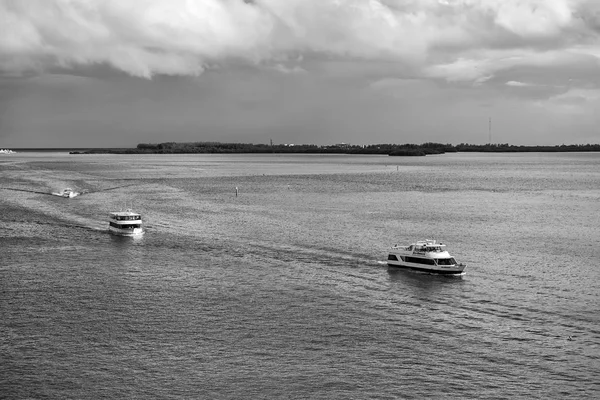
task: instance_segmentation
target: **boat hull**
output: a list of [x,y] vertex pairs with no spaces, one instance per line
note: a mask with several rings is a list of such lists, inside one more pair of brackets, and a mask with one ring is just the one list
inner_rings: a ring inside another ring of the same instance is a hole
[[138,236],[143,234],[144,232],[143,228],[125,229],[120,229],[109,226],[109,232],[115,235],[122,236]]
[[460,266],[449,268],[442,268],[444,269],[436,268],[429,268],[421,266],[406,264],[397,264],[388,262],[388,267],[410,270],[428,273],[434,274],[451,275],[460,275],[465,274],[465,266]]
[[447,275],[463,275],[467,266],[462,264],[450,265],[446,265],[442,267],[438,266],[431,266],[431,267],[418,264],[407,263],[400,261],[394,261],[388,260],[388,267],[398,268],[422,272],[426,272],[430,274]]

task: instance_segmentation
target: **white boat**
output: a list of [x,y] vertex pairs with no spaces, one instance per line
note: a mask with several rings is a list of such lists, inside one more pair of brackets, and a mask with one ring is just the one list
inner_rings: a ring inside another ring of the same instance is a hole
[[445,250],[446,244],[438,243],[434,240],[428,239],[419,241],[408,246],[401,246],[397,244],[392,247],[389,253],[387,262],[389,266],[403,268],[425,272],[439,274],[451,274],[456,275],[463,274],[466,267],[465,264],[459,263]]
[[0,149],[0,154],[15,154],[16,152],[9,149]]
[[127,211],[110,212],[109,231],[114,234],[124,236],[135,236],[143,234],[142,220],[141,215],[128,209]]
[[66,188],[62,190],[64,191],[59,192],[55,192],[51,194],[62,197],[71,198],[78,196],[80,194],[79,192],[75,192],[73,189],[69,188]]

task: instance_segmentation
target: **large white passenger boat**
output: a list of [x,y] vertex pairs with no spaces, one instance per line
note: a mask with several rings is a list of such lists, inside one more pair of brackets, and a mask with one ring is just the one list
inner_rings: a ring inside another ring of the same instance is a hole
[[143,234],[142,220],[141,215],[128,209],[129,210],[110,213],[109,231],[114,234],[124,236],[135,236]]
[[404,268],[420,271],[438,274],[463,274],[466,264],[458,263],[445,249],[446,245],[429,239],[428,240],[418,241],[408,246],[401,246],[397,244],[392,247],[388,256],[388,266]]

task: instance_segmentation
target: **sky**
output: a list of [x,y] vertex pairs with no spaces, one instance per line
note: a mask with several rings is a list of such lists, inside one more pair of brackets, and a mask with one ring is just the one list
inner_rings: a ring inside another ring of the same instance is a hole
[[547,145],[600,143],[600,0],[0,0],[0,148],[87,147],[133,147],[140,143],[221,141],[246,143],[303,144],[445,143]]

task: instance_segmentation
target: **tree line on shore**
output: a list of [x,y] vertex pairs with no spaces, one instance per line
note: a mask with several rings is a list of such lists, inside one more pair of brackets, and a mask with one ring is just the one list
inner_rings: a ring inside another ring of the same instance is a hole
[[276,145],[240,143],[202,142],[167,142],[155,144],[140,143],[136,148],[124,149],[92,149],[85,151],[72,151],[71,154],[94,154],[103,153],[126,154],[178,154],[201,153],[269,153],[324,154],[377,154],[395,156],[424,156],[430,154],[441,154],[451,152],[579,152],[600,151],[600,144],[570,145],[542,146],[518,146],[506,144],[487,144],[479,145],[462,143],[457,145],[427,142],[419,145],[415,144],[385,144],[357,145],[343,144],[320,146],[312,144],[291,145],[283,144]]

